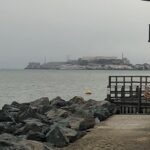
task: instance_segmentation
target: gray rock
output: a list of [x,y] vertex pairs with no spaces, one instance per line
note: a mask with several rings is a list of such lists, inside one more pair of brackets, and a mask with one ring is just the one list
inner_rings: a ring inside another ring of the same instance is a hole
[[39,120],[40,119],[33,118],[29,118],[25,120],[23,120],[23,123],[28,124],[28,125],[35,124],[40,127],[46,125]]
[[80,123],[79,128],[79,130],[82,131],[92,128],[95,126],[95,118],[86,118]]
[[63,147],[68,145],[69,144],[69,140],[65,135],[62,130],[61,128],[60,130],[60,127],[56,125],[55,124],[47,134],[46,136],[47,142],[48,142],[53,145],[57,147]]
[[85,102],[83,98],[79,96],[76,96],[72,98],[68,103],[69,105],[76,104],[80,105],[85,103]]
[[30,118],[38,118],[37,111],[38,110],[34,107],[29,106],[28,109],[23,111],[19,113],[17,119],[18,117],[19,122],[20,121]]
[[14,134],[17,135],[26,135],[29,131],[40,132],[42,131],[43,126],[40,125],[36,123],[28,123],[30,124],[26,124],[22,127],[16,130]]
[[69,112],[60,108],[58,109],[55,108],[51,110],[47,112],[46,111],[46,115],[48,119],[53,119],[58,117],[67,118],[69,116]]
[[49,105],[50,104],[49,99],[48,97],[43,97],[34,101],[30,102],[30,106],[37,107],[39,107],[41,105]]
[[9,134],[1,134],[0,137],[0,150],[51,150],[53,149],[44,144],[40,142],[28,140],[22,139]]
[[22,127],[24,125],[21,123],[15,124],[11,122],[0,122],[0,134],[5,133],[14,133],[17,129]]
[[28,108],[30,104],[31,103],[21,103],[21,104],[15,101],[13,101],[11,105],[13,107],[20,109],[20,111],[25,111],[27,108],[28,110]]
[[102,121],[106,119],[111,115],[109,111],[108,110],[108,109],[101,107],[97,107],[94,113],[94,117],[100,118],[98,119],[101,121]]
[[0,110],[0,122],[9,122],[14,121],[13,118],[8,114],[10,113],[5,112],[2,110]]
[[69,119],[63,119],[59,121],[57,121],[57,124],[63,127],[71,128],[70,124],[68,120]]
[[101,101],[101,106],[107,109],[111,115],[115,114],[117,110],[116,105],[107,101]]
[[35,132],[30,130],[27,134],[27,137],[25,137],[29,140],[32,140],[45,142],[46,140],[46,139],[45,135],[41,132]]
[[49,123],[47,122],[49,122],[46,117],[46,116],[43,115],[38,113],[37,108],[35,107],[29,106],[27,110],[24,111],[19,113],[17,117],[18,120],[21,121],[25,120],[29,118],[35,118],[41,120],[43,122]]
[[63,107],[67,105],[67,102],[60,97],[59,96],[50,101],[50,105],[53,107],[59,108]]
[[20,109],[15,107],[11,105],[5,104],[2,108],[3,111],[6,111],[10,113],[13,112],[19,112],[20,110]]
[[85,132],[77,131],[70,128],[66,128],[66,127],[59,126],[59,127],[62,131],[64,135],[68,138],[69,142],[70,143],[71,143],[77,140],[86,134]]
[[62,121],[66,122],[66,124],[69,124],[71,128],[72,129],[76,130],[80,130],[80,125],[83,120],[84,122],[84,118],[79,117],[75,116],[71,116],[67,118]]

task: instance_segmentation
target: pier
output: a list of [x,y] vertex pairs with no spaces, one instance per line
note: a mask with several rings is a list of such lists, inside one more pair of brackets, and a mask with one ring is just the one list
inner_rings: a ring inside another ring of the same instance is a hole
[[109,76],[109,78],[107,90],[108,90],[107,95],[107,100],[117,105],[117,113],[120,114],[150,114],[150,100],[148,97],[148,90],[150,83],[150,76]]

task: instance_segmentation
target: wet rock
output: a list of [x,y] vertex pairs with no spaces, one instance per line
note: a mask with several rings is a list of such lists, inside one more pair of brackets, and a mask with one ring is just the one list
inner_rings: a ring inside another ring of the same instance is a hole
[[72,98],[68,103],[70,105],[76,104],[80,105],[85,103],[84,99],[83,98],[79,96],[76,96]]
[[18,114],[17,119],[20,121],[30,118],[38,118],[39,117],[37,113],[37,109],[38,108],[34,107],[29,106],[28,109],[23,111]]
[[63,119],[59,121],[57,121],[57,124],[63,127],[71,128],[71,126],[68,120],[69,119]]
[[0,150],[28,150],[30,149],[25,146],[26,145],[19,144],[19,139],[12,135],[8,134],[4,133],[6,134],[1,134],[0,137]]
[[15,101],[13,101],[11,105],[13,107],[20,109],[20,111],[24,111],[27,110],[30,104],[31,103],[21,103],[21,104]]
[[36,108],[38,113],[43,114],[53,108],[50,106],[50,103],[48,97],[43,97],[41,98],[36,100],[32,102],[30,102],[30,106]]
[[63,107],[67,105],[67,102],[60,97],[59,96],[50,101],[50,105],[53,107],[59,108]]
[[101,101],[101,107],[106,108],[109,112],[111,115],[115,114],[117,109],[116,110],[116,105],[107,101]]
[[22,127],[24,125],[21,123],[15,124],[12,122],[0,122],[0,134],[5,133],[14,133],[17,129]]
[[92,99],[91,99],[87,101],[86,102],[83,106],[82,108],[85,109],[90,109],[97,105],[99,104],[97,103],[101,103]]
[[10,113],[5,112],[2,110],[0,110],[0,122],[9,122],[14,121],[13,118],[8,114]]
[[19,112],[20,110],[20,109],[10,105],[6,104],[2,107],[3,112],[4,111],[6,111],[10,113],[13,112]]
[[50,104],[49,99],[48,97],[43,97],[34,101],[30,102],[30,106],[35,107],[39,107],[41,105],[49,105]]
[[27,137],[25,137],[29,140],[32,140],[45,142],[46,140],[46,139],[45,135],[41,132],[35,132],[31,130],[27,133]]
[[69,140],[65,135],[60,127],[56,125],[55,124],[47,134],[46,137],[47,142],[48,142],[54,146],[59,147],[63,147],[68,145],[69,144]]
[[5,104],[2,108],[2,111],[6,113],[4,114],[6,114],[10,117],[13,122],[16,122],[18,113],[19,113],[20,109],[15,107],[14,106]]
[[80,123],[79,128],[79,130],[82,131],[92,128],[95,126],[95,118],[86,118]]
[[53,107],[49,105],[40,105],[39,107],[38,105],[37,112],[40,114],[44,114],[48,111],[52,109]]
[[27,118],[29,119],[23,120],[23,123],[31,125],[29,124],[35,124],[40,127],[40,126],[44,126],[46,124],[42,123],[39,119],[31,118]]
[[42,131],[43,125],[41,125],[34,123],[28,123],[30,124],[26,124],[22,127],[16,130],[14,134],[17,135],[26,135],[29,131],[40,132]]
[[74,115],[85,118],[92,117],[93,117],[93,115],[94,113],[92,109],[83,109],[82,105],[81,107],[79,106],[77,107],[76,107],[74,111]]
[[53,149],[44,144],[40,142],[28,140],[22,139],[9,134],[1,134],[0,137],[0,150],[51,150]]
[[58,117],[67,118],[69,116],[69,112],[65,110],[61,109],[53,109],[47,112],[46,113],[46,117],[47,115],[48,119],[53,119]]
[[81,122],[84,121],[84,118],[79,117],[75,116],[71,116],[67,118],[62,121],[66,122],[66,124],[67,124],[72,128],[70,129],[79,130]]
[[82,132],[74,130],[73,129],[60,126],[59,127],[62,131],[64,135],[68,138],[69,142],[70,143],[71,143],[77,140],[86,134],[85,132]]
[[103,107],[99,108],[101,107],[97,107],[94,113],[94,117],[100,118],[98,119],[101,121],[102,121],[106,119],[111,115],[109,111],[105,108],[101,108]]

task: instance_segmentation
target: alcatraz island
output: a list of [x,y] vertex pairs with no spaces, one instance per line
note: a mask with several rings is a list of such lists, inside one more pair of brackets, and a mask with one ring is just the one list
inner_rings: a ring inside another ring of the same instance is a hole
[[61,61],[55,62],[46,62],[46,61],[43,63],[42,64],[38,62],[30,62],[25,69],[46,69],[63,70],[150,70],[150,64],[146,63],[142,64],[134,64],[136,65],[131,64],[128,58],[123,57],[123,55],[122,54],[122,58],[119,58],[111,56],[112,57],[104,56],[99,56],[91,57],[93,56],[88,57],[84,57],[73,60],[71,59],[66,60],[68,61],[60,62]]

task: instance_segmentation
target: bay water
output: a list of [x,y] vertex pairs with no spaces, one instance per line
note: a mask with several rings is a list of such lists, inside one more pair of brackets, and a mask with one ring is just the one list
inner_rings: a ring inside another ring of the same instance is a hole
[[[132,71],[126,70],[122,71],[116,70],[0,70],[0,107],[1,107],[5,104],[9,104],[13,101],[16,101],[21,103],[24,102],[28,102],[32,101],[41,97],[49,97],[50,100],[58,96],[62,97],[63,99],[68,100],[74,97],[75,96],[81,96],[86,100],[91,99],[100,100],[104,100],[106,97],[107,93],[108,77],[111,75],[150,75],[150,71],[136,71],[130,70]],[[91,95],[87,95],[84,93],[88,90],[89,90],[93,93]]]

